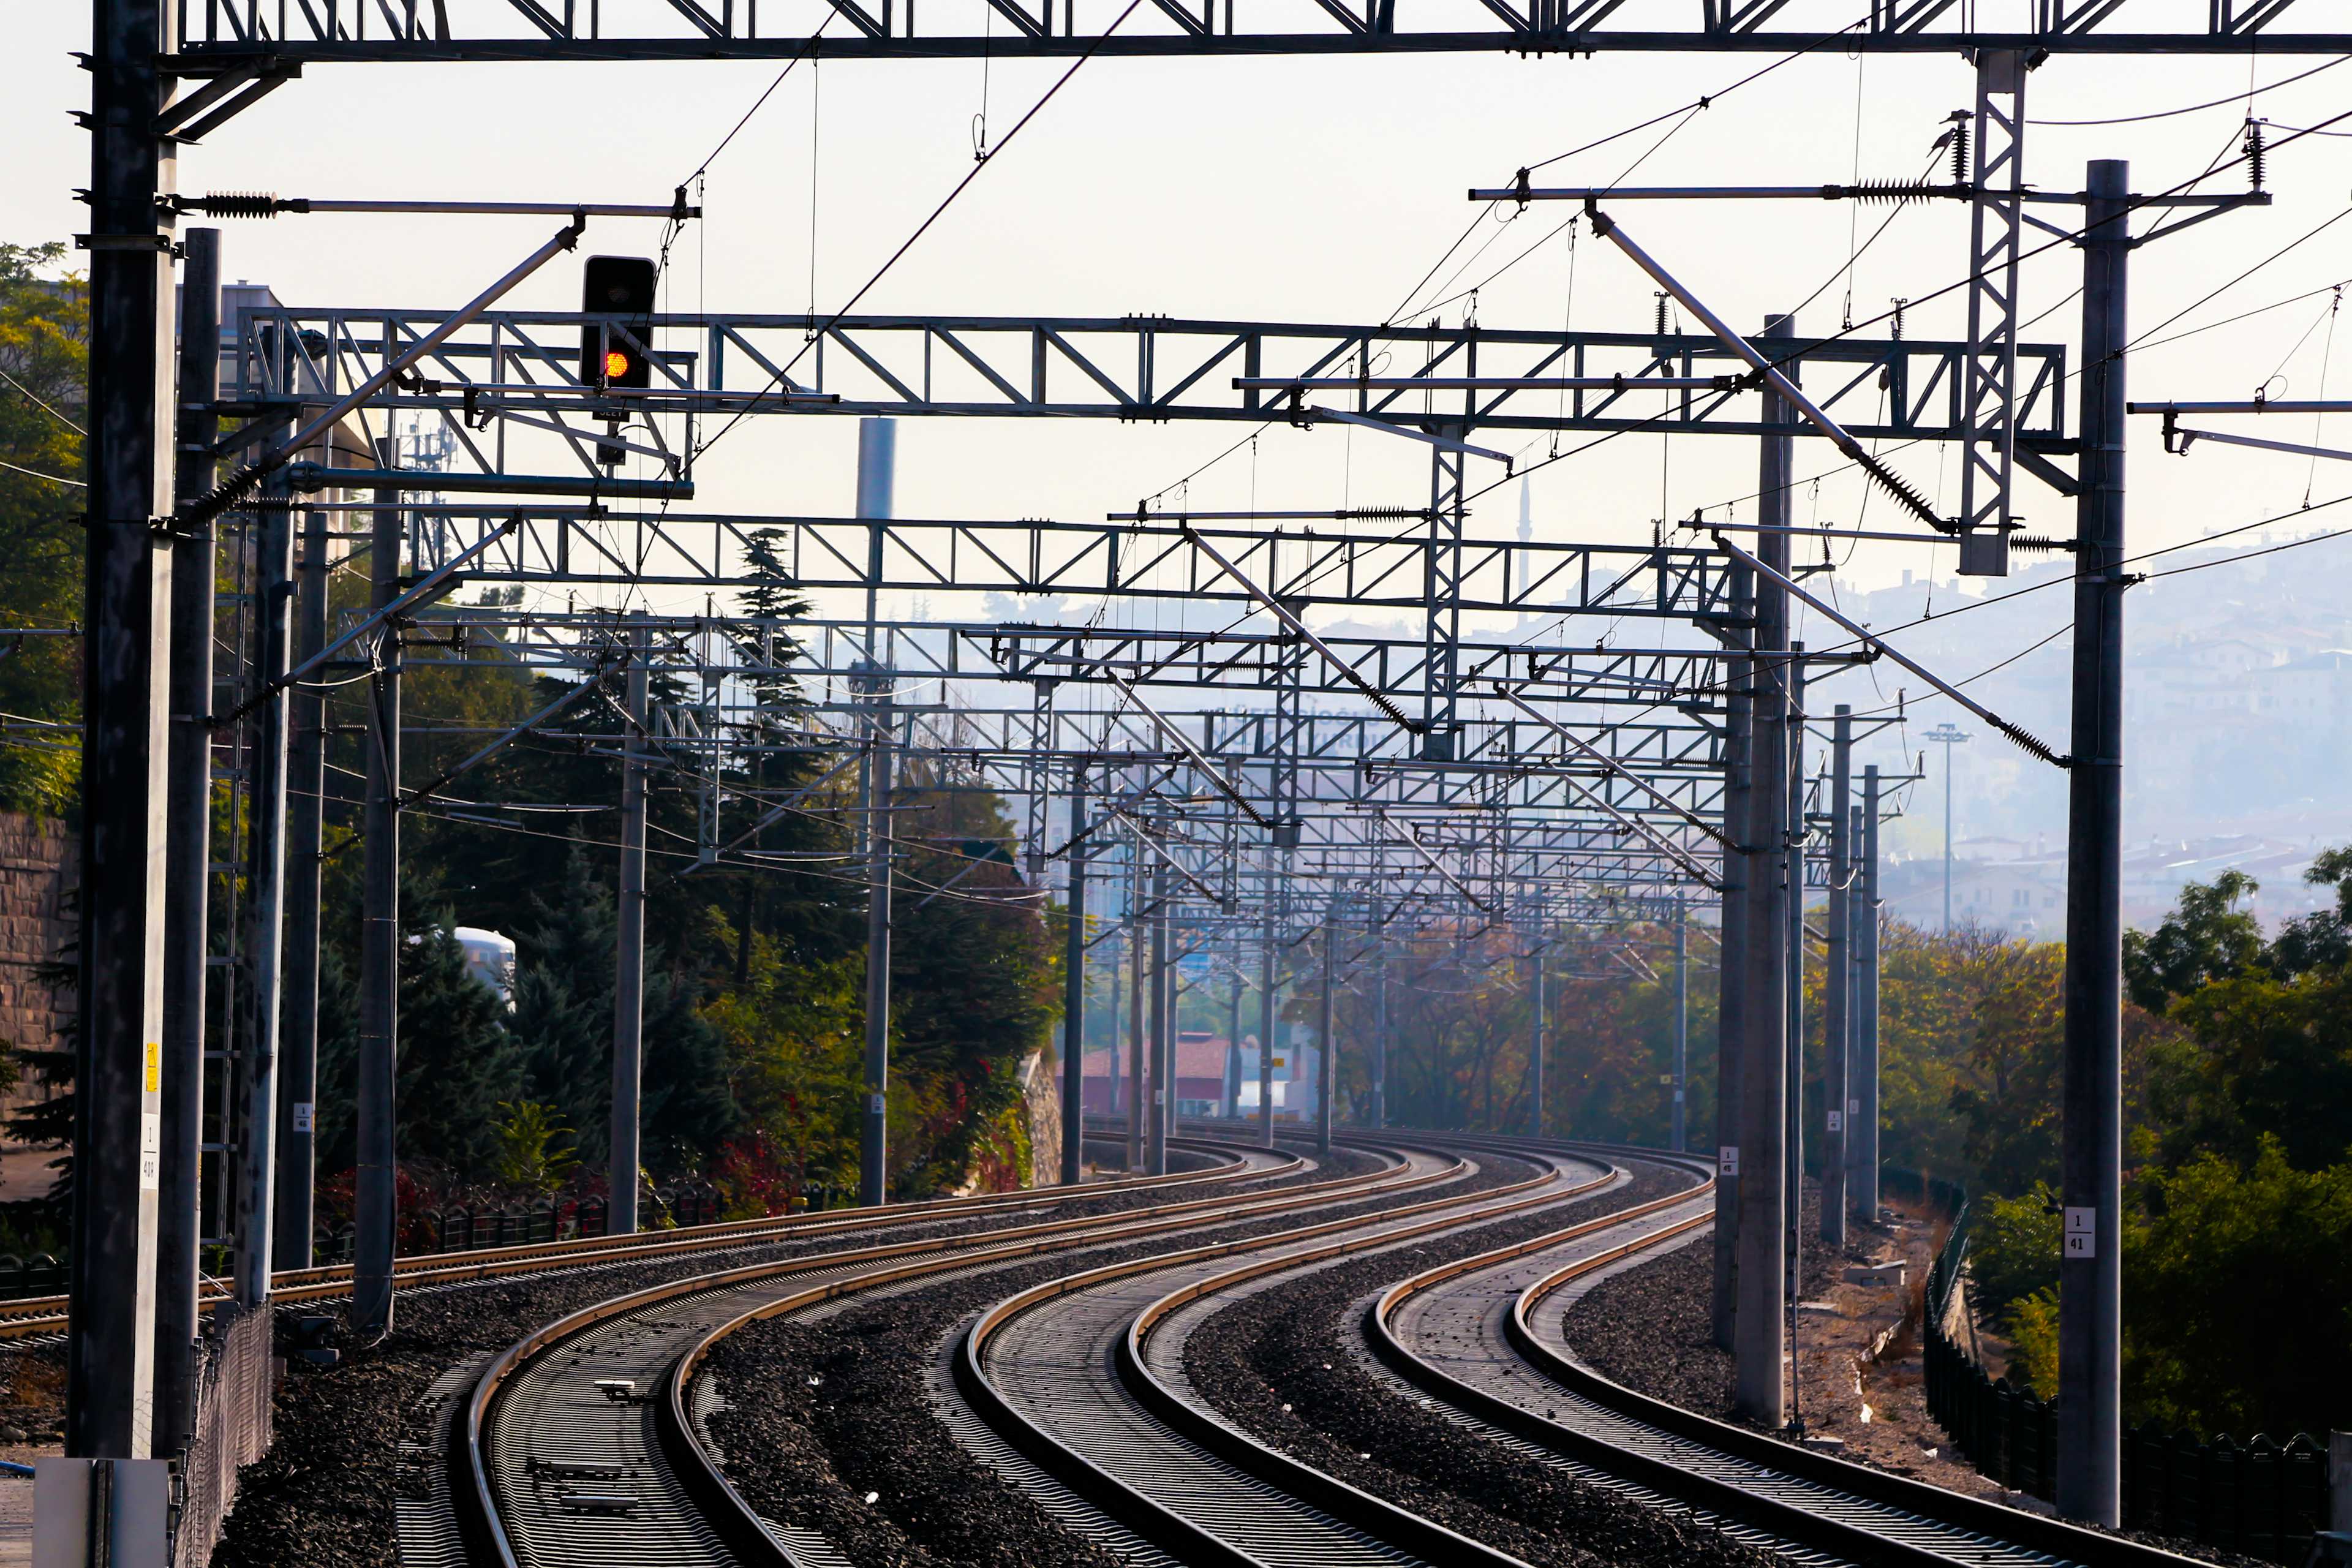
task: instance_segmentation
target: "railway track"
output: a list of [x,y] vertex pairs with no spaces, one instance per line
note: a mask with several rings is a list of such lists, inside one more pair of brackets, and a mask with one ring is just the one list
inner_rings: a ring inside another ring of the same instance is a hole
[[1597,1191],[1617,1180],[1609,1167],[1538,1157],[1532,1173],[1481,1193],[1439,1196],[1354,1220],[1298,1226],[1237,1248],[1202,1248],[1088,1271],[1014,1295],[983,1314],[964,1335],[955,1363],[960,1388],[1001,1436],[1066,1485],[1179,1562],[1216,1564],[1507,1563],[1511,1559],[1265,1448],[1212,1415],[1182,1387],[1179,1335],[1154,1336],[1153,1329],[1185,1305],[1209,1300],[1240,1281],[1313,1267],[1339,1258]]
[[1845,1461],[1651,1399],[1579,1364],[1561,1335],[1566,1297],[1637,1255],[1705,1230],[1712,1217],[1711,1179],[1705,1162],[1622,1150],[1620,1153],[1692,1172],[1694,1186],[1595,1224],[1444,1265],[1399,1282],[1369,1305],[1361,1329],[1370,1350],[1406,1387],[1467,1427],[1584,1479],[1658,1507],[1687,1510],[1755,1543],[1805,1563],[2031,1568],[2074,1563],[2090,1568],[2182,1568],[2190,1559]]
[[[824,1539],[763,1520],[720,1470],[702,1426],[711,1392],[693,1375],[715,1345],[750,1322],[1073,1255],[1066,1272],[997,1300],[950,1342],[930,1387],[954,1436],[1065,1522],[1129,1563],[1247,1568],[1420,1563],[1506,1568],[1519,1560],[1360,1490],[1259,1442],[1219,1415],[1183,1369],[1185,1337],[1239,1292],[1273,1288],[1335,1261],[1557,1206],[1622,1185],[1644,1163],[1687,1175],[1682,1189],[1516,1244],[1412,1274],[1370,1301],[1360,1331],[1395,1388],[1488,1439],[1649,1505],[1698,1518],[1798,1563],[1979,1568],[2178,1568],[2190,1560],[1860,1468],[1649,1400],[1579,1367],[1559,1337],[1565,1299],[1634,1257],[1703,1230],[1712,1215],[1711,1177],[1702,1163],[1644,1151],[1490,1138],[1403,1136],[1353,1142],[1388,1154],[1376,1172],[974,1233],[863,1244],[722,1268],[617,1298],[540,1329],[458,1389],[451,1419],[453,1529],[425,1529],[405,1561],[513,1564],[769,1564],[822,1568],[845,1561]],[[1306,1173],[1297,1155],[1226,1145],[1218,1178]],[[1458,1190],[1484,1156],[1531,1167],[1482,1191]],[[1085,1254],[1160,1240],[1167,1250],[1086,1266]],[[1214,1233],[1276,1216],[1296,1223],[1250,1237]]]
[[[1712,1220],[1712,1176],[1706,1162],[1630,1149],[1581,1145],[1584,1153],[1686,1173],[1684,1190],[1416,1275],[1381,1295],[1367,1314],[1366,1333],[1411,1394],[1438,1402],[1465,1425],[1632,1499],[1698,1518],[1805,1564],[1962,1565],[1966,1568],[2158,1568],[2190,1559],[1871,1469],[1651,1400],[1579,1366],[1560,1336],[1563,1294],[1639,1255],[1704,1230]],[[1041,1435],[1061,1438],[1058,1471],[1184,1561],[1234,1564],[1411,1563],[1498,1564],[1515,1560],[1383,1502],[1257,1442],[1216,1414],[1187,1380],[1181,1350],[1185,1334],[1239,1289],[1261,1287],[1336,1258],[1576,1195],[1529,1196],[1512,1189],[1489,1204],[1360,1229],[1344,1241],[1286,1248],[1222,1269],[1154,1271],[1155,1294],[1132,1266],[1017,1296],[976,1327],[970,1341],[975,1370],[1003,1361],[1013,1380],[1027,1377],[1028,1452],[1053,1460]],[[1556,1159],[1555,1152],[1522,1140],[1454,1140],[1454,1146]],[[1034,1331],[1026,1342],[1003,1325],[1025,1313]],[[1090,1362],[1114,1370],[1117,1381],[1083,1375]]]
[[[504,1564],[793,1563],[817,1560],[811,1546],[797,1555],[729,1487],[699,1440],[692,1402],[692,1371],[713,1342],[746,1322],[864,1291],[976,1270],[1013,1267],[1054,1253],[1142,1240],[1316,1205],[1360,1200],[1458,1175],[1458,1165],[1399,1160],[1374,1173],[1312,1181],[1272,1190],[1156,1204],[1132,1211],[877,1247],[854,1247],[698,1275],[618,1298],[541,1328],[493,1361],[471,1387],[452,1424],[457,1455],[453,1500],[471,1561]],[[1232,1151],[1254,1175],[1297,1172],[1298,1156],[1255,1150]]]
[[[1205,1182],[1231,1182],[1265,1175],[1235,1146],[1187,1141],[1183,1150],[1203,1165],[1162,1175],[1113,1177],[1073,1189],[1047,1188],[898,1205],[882,1210],[825,1210],[665,1230],[401,1257],[394,1260],[395,1289],[405,1293],[563,1270],[623,1267],[693,1255],[723,1256],[729,1252],[910,1226],[982,1220],[996,1215],[1044,1210],[1114,1193],[1150,1191]],[[0,1344],[45,1342],[66,1332],[68,1297],[56,1295],[0,1301]],[[274,1273],[271,1296],[278,1305],[324,1305],[349,1299],[352,1270],[347,1263]],[[208,1313],[228,1299],[225,1289],[209,1280],[199,1306]]]

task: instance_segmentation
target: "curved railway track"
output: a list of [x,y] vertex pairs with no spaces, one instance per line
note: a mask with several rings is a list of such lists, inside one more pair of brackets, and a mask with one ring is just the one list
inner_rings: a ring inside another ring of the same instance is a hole
[[[694,1373],[714,1345],[750,1322],[1075,1254],[1066,1272],[998,1300],[950,1339],[930,1384],[954,1436],[1067,1524],[1129,1563],[1248,1568],[1414,1563],[1515,1568],[1518,1560],[1354,1488],[1255,1439],[1217,1413],[1184,1371],[1185,1338],[1235,1294],[1271,1288],[1335,1261],[1575,1202],[1623,1184],[1642,1164],[1685,1175],[1681,1189],[1512,1245],[1412,1274],[1371,1300],[1358,1327],[1385,1381],[1475,1434],[1654,1507],[1689,1514],[1801,1563],[1977,1568],[2179,1568],[2190,1560],[1874,1471],[1649,1400],[1579,1366],[1559,1337],[1565,1300],[1633,1258],[1703,1230],[1712,1215],[1711,1175],[1700,1162],[1643,1150],[1447,1134],[1347,1141],[1387,1155],[1381,1169],[1257,1191],[1169,1199],[1130,1210],[893,1241],[872,1215],[865,1243],[713,1270],[631,1293],[545,1326],[454,1385],[451,1563],[820,1566],[844,1561],[824,1540],[764,1521],[727,1479],[702,1430],[710,1394]],[[1307,1173],[1305,1160],[1278,1151],[1201,1143],[1225,1162],[1209,1180]],[[1484,1156],[1527,1168],[1480,1190],[1459,1190]],[[1153,1240],[1167,1249],[1085,1267],[1083,1254]],[[1214,1233],[1275,1216],[1296,1223],[1250,1237]]]
[[[1238,1146],[1185,1140],[1184,1152],[1205,1160],[1202,1167],[1155,1176],[1111,1177],[1072,1189],[1055,1187],[897,1205],[884,1209],[824,1210],[672,1229],[401,1257],[394,1260],[395,1289],[404,1293],[562,1270],[621,1267],[694,1255],[724,1256],[727,1252],[915,1225],[982,1219],[1002,1214],[1046,1209],[1102,1195],[1262,1176]],[[0,1301],[0,1344],[60,1336],[67,1328],[68,1297],[58,1295]],[[272,1297],[278,1305],[323,1304],[347,1300],[351,1292],[352,1265],[336,1264],[272,1274]],[[208,1312],[228,1299],[219,1284],[208,1281],[200,1307]]]
[[1207,1302],[1239,1283],[1314,1268],[1337,1258],[1587,1195],[1618,1182],[1615,1170],[1569,1156],[1514,1155],[1533,1172],[1483,1192],[1444,1195],[1351,1220],[1301,1226],[1233,1247],[1203,1248],[1095,1269],[1013,1295],[982,1315],[965,1334],[954,1362],[960,1388],[1006,1440],[1067,1487],[1170,1555],[1183,1563],[1223,1564],[1511,1563],[1514,1560],[1280,1455],[1232,1427],[1194,1396],[1183,1379],[1180,1334],[1154,1332],[1186,1307]]
[[[1308,1205],[1356,1201],[1448,1175],[1401,1161],[1370,1173],[1318,1180],[1261,1193],[1223,1194],[986,1233],[835,1251],[698,1275],[618,1298],[546,1326],[498,1356],[473,1384],[453,1423],[456,1446],[455,1502],[472,1561],[506,1564],[791,1563],[795,1560],[725,1481],[699,1441],[690,1401],[691,1372],[711,1343],[745,1323],[858,1292],[1031,1261],[1049,1254],[1215,1226]],[[1254,1175],[1282,1174],[1300,1167],[1296,1155],[1235,1150]]]
[[2191,1559],[1864,1467],[1651,1399],[1578,1363],[1561,1334],[1567,1297],[1634,1256],[1705,1229],[1712,1219],[1712,1179],[1703,1161],[1626,1149],[1613,1152],[1690,1171],[1698,1181],[1687,1190],[1622,1212],[1609,1220],[1443,1265],[1397,1283],[1368,1306],[1361,1331],[1373,1353],[1406,1385],[1466,1426],[1591,1481],[1661,1507],[1688,1510],[1770,1550],[1806,1563],[2025,1568],[2075,1563],[2092,1568],[2181,1568]]

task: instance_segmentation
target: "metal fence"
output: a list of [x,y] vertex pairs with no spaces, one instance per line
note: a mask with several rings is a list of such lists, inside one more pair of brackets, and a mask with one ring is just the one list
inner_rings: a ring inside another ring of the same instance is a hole
[[[2317,1531],[2325,1529],[2328,1501],[2326,1448],[2300,1433],[2284,1446],[2261,1434],[2243,1443],[2224,1435],[2207,1441],[2186,1430],[2168,1433],[2153,1422],[2125,1436],[2122,1457],[2123,1525],[2284,1563],[2303,1563]],[[1965,1268],[1969,1215],[1963,1205],[1930,1273],[1923,1337],[1925,1386],[1928,1408],[1960,1454],[1980,1471],[2007,1487],[2047,1500],[2055,1495],[2056,1406],[2003,1378],[1992,1379],[1951,1331],[1966,1300],[1955,1297]]]
[[[591,1196],[583,1199],[474,1208],[458,1205],[404,1213],[402,1226],[403,1254],[457,1252],[604,1236],[608,1233],[609,1209],[605,1197]],[[656,1189],[657,1213],[666,1213],[676,1226],[689,1227],[716,1222],[720,1216],[724,1198],[713,1188]],[[314,1235],[313,1258],[316,1264],[349,1263],[353,1258],[354,1234],[350,1225],[332,1230],[320,1230]]]
[[64,1260],[44,1252],[23,1258],[13,1254],[0,1255],[0,1300],[62,1294],[68,1289],[68,1269]]
[[195,1429],[174,1470],[170,1557],[174,1568],[203,1568],[209,1561],[236,1494],[239,1469],[266,1455],[272,1436],[273,1315],[270,1310],[245,1310],[231,1303],[212,1312],[202,1345],[195,1404]]

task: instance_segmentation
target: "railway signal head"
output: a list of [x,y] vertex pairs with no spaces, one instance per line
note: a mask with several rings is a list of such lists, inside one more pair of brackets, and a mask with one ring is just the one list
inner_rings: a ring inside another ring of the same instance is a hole
[[650,318],[654,309],[657,268],[652,258],[598,256],[588,258],[583,270],[582,312],[585,315],[611,319],[583,322],[579,372],[581,383],[591,387],[645,388],[650,384],[650,363],[644,346],[650,336]]

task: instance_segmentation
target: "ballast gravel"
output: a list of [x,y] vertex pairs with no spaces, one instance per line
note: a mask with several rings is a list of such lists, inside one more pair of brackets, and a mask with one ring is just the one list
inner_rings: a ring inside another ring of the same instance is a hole
[[[1711,1327],[1713,1265],[1712,1241],[1703,1239],[1605,1279],[1566,1309],[1562,1332],[1566,1342],[1592,1370],[1635,1391],[1717,1419],[1738,1421],[1733,1407],[1735,1363],[1732,1353],[1715,1345]],[[1818,1186],[1807,1184],[1802,1221],[1804,1295],[1826,1289],[1840,1258],[1820,1240]]]
[[[633,1290],[724,1267],[800,1257],[863,1244],[838,1235],[744,1249],[716,1260],[709,1254],[400,1295],[394,1332],[375,1347],[356,1346],[341,1331],[341,1304],[284,1307],[279,1315],[280,1353],[289,1352],[297,1318],[332,1314],[337,1323],[322,1342],[341,1352],[340,1365],[321,1369],[290,1354],[274,1404],[275,1439],[270,1453],[243,1473],[236,1503],[212,1559],[214,1568],[395,1568],[394,1500],[418,1491],[414,1466],[402,1465],[400,1444],[429,1440],[432,1412],[422,1401],[436,1377],[473,1352],[502,1350],[544,1323]],[[893,1229],[891,1240],[982,1234],[1045,1218],[1033,1211],[1014,1210],[983,1219]],[[1124,1192],[1056,1205],[1050,1218],[1125,1212],[1171,1196],[1163,1192]],[[1328,1171],[1239,1182],[1215,1190],[1239,1194],[1329,1176]]]
[[1643,1507],[1465,1432],[1461,1426],[1378,1383],[1360,1363],[1351,1320],[1375,1292],[1426,1268],[1561,1229],[1683,1187],[1685,1179],[1650,1170],[1624,1186],[1587,1200],[1328,1268],[1243,1297],[1195,1328],[1185,1345],[1185,1366],[1195,1388],[1224,1416],[1257,1438],[1345,1481],[1540,1568],[1649,1568],[1667,1563],[1696,1568],[1769,1568],[1776,1559],[1716,1531]]
[[[855,1563],[908,1568],[950,1564],[998,1568],[1104,1568],[1114,1561],[962,1448],[931,1410],[924,1379],[944,1340],[971,1314],[1022,1289],[1069,1272],[1075,1261],[1066,1258],[990,1271],[850,1308],[819,1321],[772,1320],[750,1325],[719,1345],[705,1364],[729,1406],[709,1421],[730,1481],[766,1516],[791,1526],[818,1530]],[[1525,1176],[1524,1164],[1489,1157],[1475,1176],[1446,1191],[1465,1194]],[[1164,1237],[1155,1242],[1085,1252],[1087,1268],[1173,1250],[1186,1243]],[[1301,1222],[1294,1215],[1228,1227],[1220,1236],[1259,1236]],[[1316,1220],[1384,1210],[1394,1199],[1318,1210]]]

